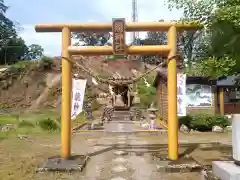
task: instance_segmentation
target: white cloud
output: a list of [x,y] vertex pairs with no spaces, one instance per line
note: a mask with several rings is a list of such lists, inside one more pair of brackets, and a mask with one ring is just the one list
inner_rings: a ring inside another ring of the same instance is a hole
[[[92,22],[96,22],[100,21],[101,22],[111,21],[111,19],[119,17],[126,18],[127,21],[131,21],[131,12],[132,7],[131,0],[97,0],[99,1],[94,0],[94,4],[90,2],[93,0],[89,0],[91,5],[92,10],[98,14],[99,16],[93,19],[86,19],[85,22],[91,21]],[[61,53],[61,33],[36,33],[34,29],[34,25],[22,25],[24,29],[20,34],[24,39],[28,45],[33,44],[38,44],[44,48],[46,56],[47,55],[59,56]],[[164,4],[164,0],[153,0],[149,1],[143,0],[138,0],[138,20],[141,22],[145,22],[158,21],[159,19],[163,19],[167,21],[180,18],[182,12],[176,11],[170,12]],[[127,41],[129,42],[131,38],[131,34],[127,32]],[[140,33],[140,37],[143,38],[146,33]],[[59,16],[62,16],[62,11],[63,10],[59,9]],[[77,19],[74,16],[73,19]],[[54,14],[55,16],[58,14]],[[71,19],[68,20],[71,21]],[[87,12],[87,7],[86,10]],[[78,13],[80,12],[75,12]]]

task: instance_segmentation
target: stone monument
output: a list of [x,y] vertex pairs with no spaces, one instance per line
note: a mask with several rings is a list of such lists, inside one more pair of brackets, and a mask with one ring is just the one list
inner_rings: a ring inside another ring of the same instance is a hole
[[222,180],[239,180],[240,178],[240,140],[239,142],[240,136],[240,114],[234,114],[232,120],[232,141],[233,157],[234,161],[213,161],[212,166],[212,170],[214,175]]

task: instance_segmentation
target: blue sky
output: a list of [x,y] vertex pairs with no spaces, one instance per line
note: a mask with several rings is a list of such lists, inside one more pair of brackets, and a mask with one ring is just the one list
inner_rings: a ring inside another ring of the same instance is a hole
[[[51,23],[60,23],[73,22],[77,23],[84,22],[107,22],[116,17],[126,18],[128,22],[131,21],[131,0],[5,0],[6,5],[10,6],[7,15],[12,21],[18,22],[21,26],[20,36],[23,37],[28,45],[35,43],[36,44],[40,44],[44,49],[45,54],[48,55],[59,56],[61,53],[61,33],[36,33],[34,30],[34,24]],[[147,22],[156,21],[160,19],[168,20],[179,19],[182,13],[179,11],[174,11],[170,12],[164,4],[164,0],[138,0],[138,11],[139,15],[138,18],[140,22]],[[142,32],[139,36],[143,37],[146,35]]]

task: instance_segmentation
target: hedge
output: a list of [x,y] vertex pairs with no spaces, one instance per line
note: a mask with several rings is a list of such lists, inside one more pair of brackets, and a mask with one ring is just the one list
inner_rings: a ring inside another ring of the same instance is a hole
[[179,127],[183,124],[187,126],[190,129],[201,131],[211,131],[213,126],[219,126],[223,128],[231,124],[226,116],[217,115],[213,116],[206,114],[196,114],[196,115],[189,116],[191,115],[184,116],[179,118]]

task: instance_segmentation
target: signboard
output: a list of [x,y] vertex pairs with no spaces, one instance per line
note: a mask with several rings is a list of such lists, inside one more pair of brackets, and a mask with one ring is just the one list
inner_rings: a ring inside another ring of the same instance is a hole
[[177,74],[177,102],[178,112],[178,116],[186,116],[186,97],[185,99],[186,95],[186,74],[179,74],[181,73]]
[[186,90],[187,106],[190,107],[209,107],[213,106],[213,102],[211,86],[207,85],[195,84],[188,84]]
[[86,84],[87,81],[84,79],[75,79],[73,78],[72,95],[72,100],[71,115],[71,119],[74,120],[77,116],[78,115],[82,112],[83,106],[84,96],[85,92]]
[[118,19],[113,19],[112,32],[113,30],[113,54],[116,55],[125,55],[127,54],[126,50],[125,37],[125,19],[123,18],[116,18]]

